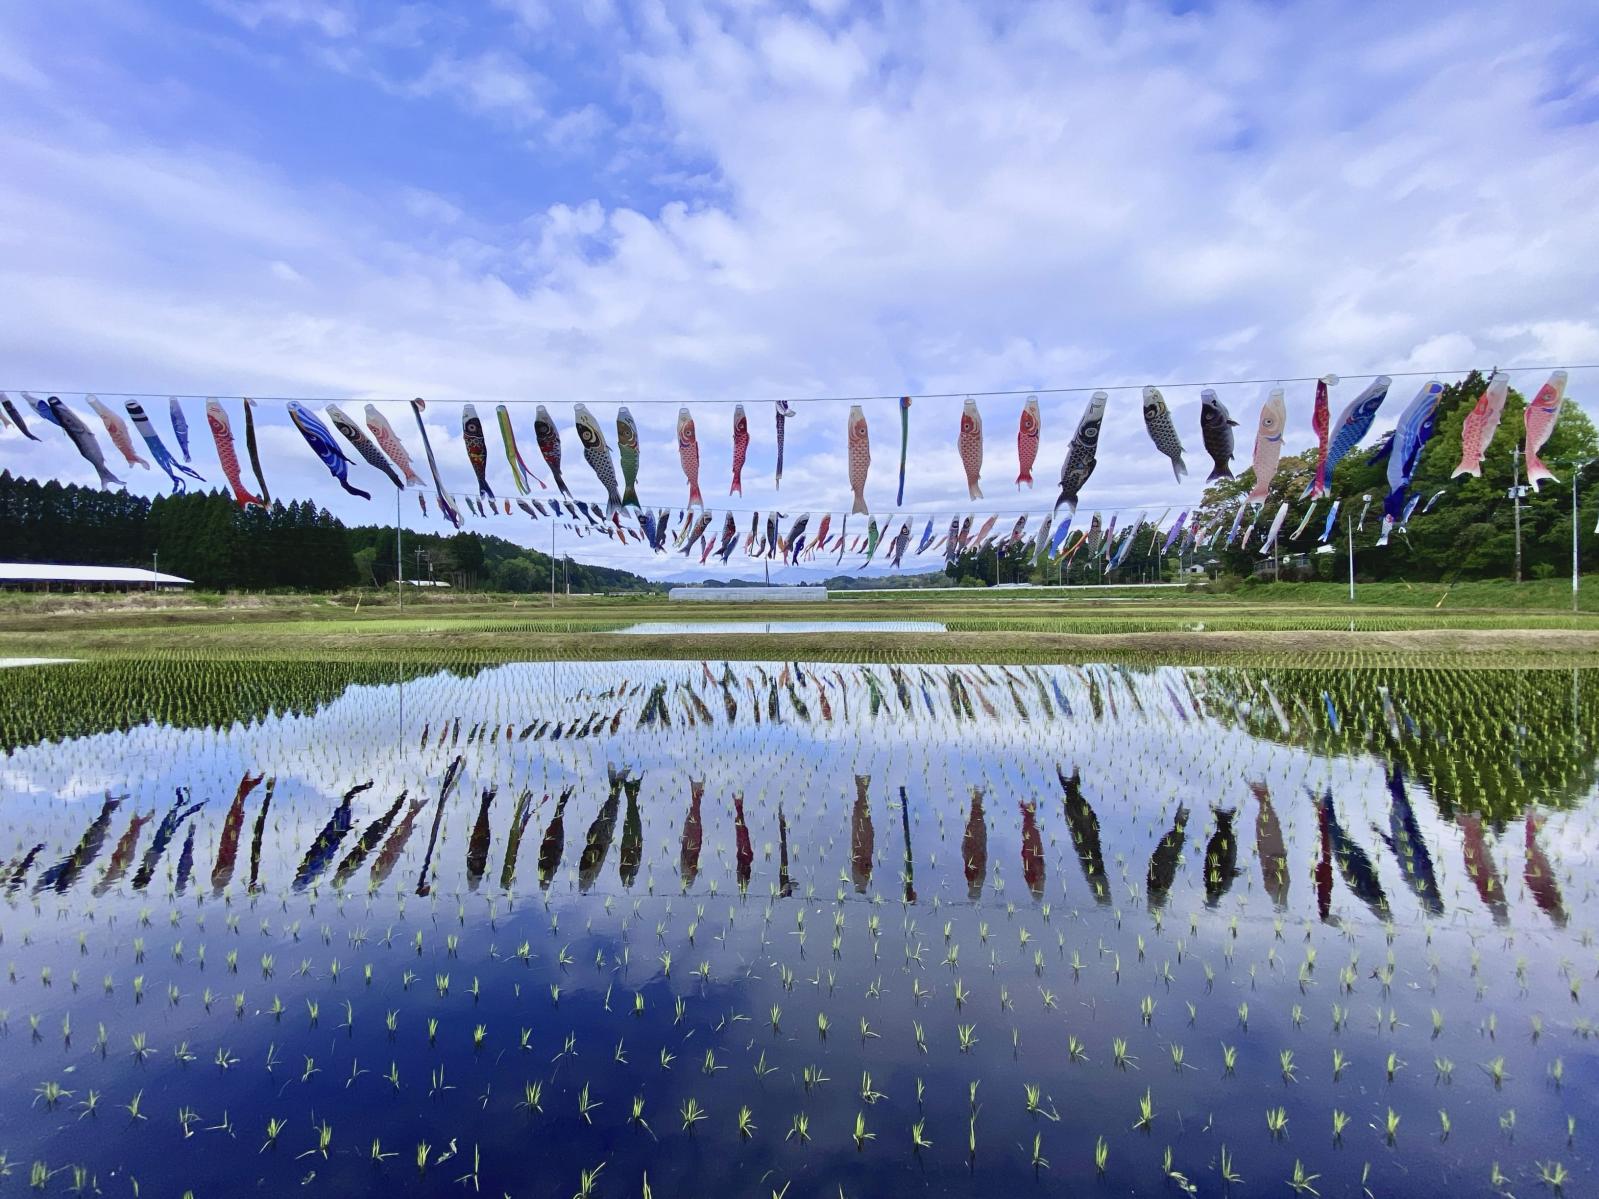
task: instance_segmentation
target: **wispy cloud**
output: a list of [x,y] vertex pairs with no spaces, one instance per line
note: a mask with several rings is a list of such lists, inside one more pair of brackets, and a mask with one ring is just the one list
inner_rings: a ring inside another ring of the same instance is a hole
[[[21,84],[38,102],[0,138],[0,287],[27,300],[0,331],[11,385],[430,397],[440,439],[460,435],[449,401],[540,400],[566,424],[572,401],[631,405],[645,436],[642,494],[664,506],[685,495],[673,434],[677,405],[694,406],[710,502],[727,490],[731,413],[706,401],[745,399],[754,436],[743,508],[837,509],[846,502],[843,405],[806,406],[790,426],[783,492],[772,491],[772,397],[928,392],[1587,361],[1599,354],[1599,229],[1589,211],[1599,172],[1593,17],[1579,5],[1332,8],[1227,4],[1196,9],[934,2],[903,7],[641,4],[585,14],[514,2],[469,20],[453,9],[410,6],[381,30],[341,5],[237,0],[217,6],[230,26],[275,39],[271,54],[295,56],[325,100],[317,113],[282,116],[248,88],[208,75],[172,127],[121,112],[113,97],[33,73]],[[1115,395],[1088,506],[1188,506],[1200,488],[1177,488],[1147,442],[1136,403]],[[1044,508],[1083,397],[1045,397],[1038,494],[1019,499],[1012,484],[1019,399],[986,401],[987,483],[997,506]],[[920,401],[912,408],[908,504],[934,509],[965,493],[954,445],[959,402]],[[238,129],[310,118],[329,126],[363,167],[359,186],[334,154],[295,157],[286,126],[273,152],[241,150]],[[387,519],[332,491],[319,465],[286,441],[281,489],[318,497],[347,519]],[[898,457],[893,402],[868,407],[876,455],[868,494],[886,512]],[[81,477],[70,450],[0,440],[0,465]],[[0,34],[0,75],[47,57],[52,30],[37,23]],[[135,74],[145,48],[132,31],[100,53]],[[1169,391],[1183,435],[1197,444],[1197,394]],[[1292,438],[1310,439],[1308,391],[1290,394]],[[459,491],[471,475],[454,443],[439,447]],[[588,542],[583,556],[638,566],[638,555]],[[1225,397],[1247,429],[1259,388]],[[566,472],[595,492],[572,437]],[[504,519],[492,531],[527,539],[527,525]],[[531,414],[516,408],[526,454]],[[1578,403],[1594,379],[1573,377]]]

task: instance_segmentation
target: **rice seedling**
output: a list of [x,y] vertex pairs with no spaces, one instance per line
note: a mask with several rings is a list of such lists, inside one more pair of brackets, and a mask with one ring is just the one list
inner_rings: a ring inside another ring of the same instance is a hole
[[1149,1131],[1155,1112],[1152,1097],[1152,1090],[1146,1087],[1145,1094],[1139,1098],[1139,1115],[1132,1128]]
[[1308,1172],[1297,1157],[1294,1163],[1292,1176],[1288,1181],[1288,1186],[1297,1193],[1319,1196],[1320,1192],[1312,1185],[1320,1178],[1319,1174]]

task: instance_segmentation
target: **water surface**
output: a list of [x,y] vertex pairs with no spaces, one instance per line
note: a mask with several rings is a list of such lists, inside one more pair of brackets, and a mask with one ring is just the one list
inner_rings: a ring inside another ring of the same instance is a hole
[[0,855],[8,970],[0,1076],[0,1149],[20,1178],[38,1160],[63,1194],[80,1168],[108,1194],[365,1193],[380,1189],[570,1197],[599,1165],[594,1195],[742,1193],[990,1195],[996,1187],[1149,1194],[1178,1186],[1164,1164],[1207,1194],[1222,1192],[1222,1148],[1243,1189],[1282,1193],[1298,1164],[1321,1195],[1483,1193],[1497,1164],[1507,1192],[1532,1193],[1559,1162],[1569,1195],[1590,1190],[1599,1048],[1593,1032],[1596,683],[1582,672],[1297,671],[707,662],[468,666],[90,663],[9,671],[0,682],[0,799],[8,818]]

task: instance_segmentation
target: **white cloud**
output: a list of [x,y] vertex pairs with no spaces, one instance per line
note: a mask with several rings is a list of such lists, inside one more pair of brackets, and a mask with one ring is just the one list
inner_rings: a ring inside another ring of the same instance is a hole
[[[549,113],[566,82],[510,48],[439,44],[420,73],[351,76],[464,108],[523,134],[525,146],[578,143],[649,156],[655,198],[618,197],[610,174],[579,181],[570,200],[532,209],[481,204],[420,172],[369,195],[201,143],[175,150],[123,129],[100,139],[68,124],[21,125],[5,134],[0,200],[0,285],[29,302],[0,336],[20,381],[103,388],[405,396],[451,401],[541,400],[565,425],[578,398],[608,423],[615,403],[630,402],[645,439],[641,493],[653,503],[681,501],[673,426],[678,403],[695,406],[707,498],[727,491],[731,411],[710,401],[744,399],[754,434],[742,508],[845,504],[844,405],[805,406],[791,425],[783,490],[772,492],[772,397],[1011,389],[1590,361],[1599,358],[1598,228],[1590,212],[1599,166],[1595,126],[1575,119],[1572,28],[1557,8],[1509,17],[1491,5],[1405,16],[1225,6],[1206,14],[1025,4],[996,17],[979,5],[932,3],[864,15],[825,4],[817,17],[763,7],[641,7],[597,34],[634,111],[627,118],[596,105]],[[1132,391],[1114,392],[1088,506],[1190,507],[1200,487],[1177,488],[1149,445]],[[1016,397],[985,400],[988,490],[996,505],[1046,507],[1083,395],[1046,396],[1035,493],[1015,498]],[[954,443],[959,401],[918,400],[912,410],[907,501],[931,510],[965,495]],[[897,475],[898,414],[892,401],[867,406],[875,451],[869,494],[886,512]],[[437,407],[435,446],[458,494],[469,477],[451,409]],[[360,517],[303,453],[288,477],[347,518]],[[1168,389],[1180,430],[1197,451],[1197,389]],[[1309,442],[1309,387],[1289,390],[1293,439]],[[1248,430],[1261,388],[1223,395]],[[566,474],[592,496],[592,478],[568,435]],[[546,37],[542,6],[516,5],[528,39]],[[2,439],[0,464],[27,467],[39,452]],[[534,456],[530,409],[515,408],[524,457]],[[599,549],[608,562],[648,567],[635,553]],[[1574,375],[1570,392],[1581,403],[1595,376]],[[331,38],[326,20],[298,18]]]

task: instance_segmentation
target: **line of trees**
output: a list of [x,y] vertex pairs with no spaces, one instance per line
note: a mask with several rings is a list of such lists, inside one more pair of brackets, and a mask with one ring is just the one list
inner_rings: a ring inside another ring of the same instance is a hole
[[[1487,386],[1487,378],[1477,372],[1443,390],[1434,434],[1421,454],[1409,491],[1425,505],[1436,492],[1446,492],[1425,516],[1418,509],[1405,534],[1393,534],[1387,547],[1373,548],[1380,529],[1382,498],[1387,494],[1386,461],[1371,463],[1374,447],[1360,447],[1336,466],[1329,495],[1342,498],[1342,510],[1329,543],[1343,547],[1343,512],[1359,519],[1367,494],[1372,498],[1362,532],[1355,536],[1358,575],[1374,580],[1511,577],[1515,553],[1514,510],[1508,494],[1515,478],[1526,481],[1525,463],[1512,457],[1523,436],[1526,397],[1512,389],[1497,434],[1483,457],[1481,478],[1450,479],[1460,458],[1462,425]],[[1586,414],[1569,400],[1540,456],[1561,481],[1527,493],[1520,502],[1524,578],[1551,577],[1569,569],[1572,539],[1571,468],[1567,463],[1599,458],[1599,438]],[[1259,518],[1265,527],[1285,499],[1291,508],[1281,536],[1283,552],[1308,553],[1317,547],[1331,502],[1324,498],[1299,541],[1288,540],[1310,501],[1300,498],[1312,477],[1317,454],[1313,448],[1282,459]],[[1241,500],[1254,487],[1254,470],[1245,468],[1233,479],[1206,488],[1200,510],[1201,526],[1230,521]],[[1249,550],[1218,548],[1203,557],[1218,559],[1222,573],[1248,575],[1259,564],[1259,530]],[[1599,562],[1599,537],[1589,526],[1578,530],[1583,561]],[[1342,577],[1343,559],[1334,553],[1310,559],[1321,577]],[[1385,406],[1395,418],[1412,397],[1412,389],[1396,385]],[[1253,436],[1239,436],[1240,458],[1252,453]]]
[[[158,559],[161,571],[187,577],[204,590],[334,590],[352,586],[389,585],[395,577],[395,531],[393,527],[348,527],[308,500],[241,508],[222,491],[194,491],[151,499],[130,493],[21,477],[0,471],[0,561],[151,567]],[[500,537],[467,531],[448,536],[405,531],[406,578],[432,577],[463,586],[519,592],[546,591],[550,584],[550,558]],[[630,572],[557,560],[557,588],[579,591],[651,590],[655,585]]]

